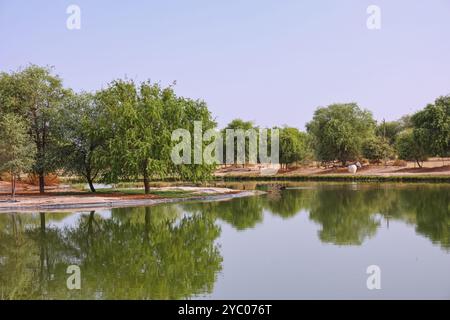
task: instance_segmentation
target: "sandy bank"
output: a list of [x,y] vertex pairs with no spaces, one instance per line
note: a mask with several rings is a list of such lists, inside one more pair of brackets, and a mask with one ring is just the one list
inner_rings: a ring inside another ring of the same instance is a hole
[[263,193],[259,191],[241,191],[225,188],[195,187],[166,187],[164,188],[155,188],[152,190],[165,191],[189,191],[190,195],[186,197],[178,197],[166,198],[162,196],[152,195],[137,195],[115,194],[95,194],[89,193],[71,194],[65,195],[64,193],[60,194],[22,194],[17,196],[17,202],[9,202],[10,197],[6,195],[0,195],[0,212],[16,212],[57,211],[69,211],[86,210],[104,208],[112,208],[136,206],[146,206],[164,203],[170,203],[186,201],[214,201],[225,200],[233,198],[257,195]]

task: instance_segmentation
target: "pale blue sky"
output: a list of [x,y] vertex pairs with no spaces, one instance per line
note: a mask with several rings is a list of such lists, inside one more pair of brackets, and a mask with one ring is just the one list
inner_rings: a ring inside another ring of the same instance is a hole
[[[181,95],[206,100],[221,126],[236,117],[254,121],[261,126],[281,125],[285,124],[304,128],[304,124],[310,120],[316,107],[337,102],[357,102],[360,106],[372,110],[376,118],[392,120],[423,107],[438,96],[450,93],[450,0],[444,0],[338,0],[283,1],[249,0],[216,0],[120,1],[46,1],[0,0],[0,71],[11,71],[28,64],[53,65],[65,84],[77,90],[97,90],[115,78],[126,76],[139,80],[150,79],[165,85],[177,80],[177,92]],[[382,30],[368,30],[366,26],[366,9],[371,3],[381,7]],[[67,30],[66,25],[66,7],[75,3],[81,7],[81,30]]]

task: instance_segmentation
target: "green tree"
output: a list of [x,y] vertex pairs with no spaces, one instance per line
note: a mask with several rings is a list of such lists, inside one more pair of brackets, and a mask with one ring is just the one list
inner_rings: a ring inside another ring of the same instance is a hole
[[[217,124],[213,119],[206,103],[201,100],[196,100],[174,96],[176,100],[175,108],[180,109],[180,114],[175,120],[172,112],[165,113],[164,120],[165,126],[170,129],[168,133],[180,128],[189,131],[191,137],[194,137],[194,122],[201,122],[202,131],[205,132],[210,129],[215,129]],[[196,164],[194,160],[191,164],[186,164],[174,165],[171,161],[169,164],[172,170],[172,175],[177,178],[194,182],[201,182],[210,179],[217,166],[217,163],[208,164],[202,157],[202,164]],[[217,137],[208,140],[202,139],[202,141],[191,141],[191,159],[194,159],[195,147],[198,146],[204,151],[206,146],[217,138]],[[172,141],[172,145],[177,142]]]
[[400,121],[394,121],[386,122],[384,121],[382,122],[376,126],[375,133],[377,137],[384,139],[391,145],[394,145],[397,137],[399,133],[405,129],[404,124]]
[[0,104],[2,108],[0,112],[5,113],[11,112],[22,116],[26,122],[32,140],[36,146],[36,155],[32,170],[39,178],[39,188],[42,194],[45,190],[45,175],[53,171],[58,167],[60,159],[54,151],[55,146],[53,124],[56,109],[63,99],[67,92],[62,86],[62,80],[57,76],[52,74],[52,69],[48,67],[41,67],[34,65],[30,65],[29,67],[9,74],[5,73],[0,74]]
[[[105,109],[105,113],[101,120],[101,127],[105,129],[108,138],[107,145],[107,151],[103,160],[110,169],[105,177],[107,181],[116,182],[119,178],[136,179],[143,176],[146,194],[149,192],[149,171],[152,164],[151,157],[157,158],[156,151],[159,146],[158,142],[164,138],[164,132],[158,133],[155,129],[160,121],[163,108],[160,97],[160,90],[159,86],[148,87],[145,91],[145,97],[140,99],[138,89],[133,81],[116,80],[108,88],[98,93],[99,103]],[[142,100],[146,101],[145,105]]]
[[[232,130],[236,133],[237,130],[242,130],[244,135],[253,129],[258,129],[252,121],[245,121],[241,119],[237,118],[232,120],[222,131],[222,136],[224,137],[225,145],[223,149],[224,153],[224,157],[223,158],[225,162],[227,160],[226,156],[227,150],[226,148],[227,144],[227,130]],[[243,164],[243,168],[250,161],[249,156],[250,136],[246,135],[244,144],[245,148],[245,159]],[[238,156],[237,158],[238,150],[238,141],[237,137],[234,137],[234,149],[233,162],[237,164]],[[258,137],[256,137],[257,142]]]
[[362,148],[362,152],[363,156],[372,162],[379,162],[384,159],[390,159],[394,157],[394,151],[392,147],[382,138],[378,137],[373,137],[366,140],[363,144]]
[[215,167],[207,164],[181,165],[174,164],[171,158],[171,152],[176,142],[171,140],[172,132],[177,129],[186,129],[192,134],[194,127],[194,121],[201,121],[203,130],[211,129],[216,125],[204,102],[177,97],[172,87],[162,88],[157,84],[145,82],[138,86],[132,81],[116,80],[108,88],[98,93],[98,102],[105,111],[100,123],[101,128],[104,128],[107,139],[107,148],[101,161],[110,169],[104,177],[107,181],[115,182],[121,179],[137,179],[142,177],[146,194],[150,193],[150,181],[152,177],[163,178],[170,176],[195,181],[209,176]]
[[20,174],[29,170],[33,164],[35,151],[35,147],[29,137],[26,125],[22,118],[14,114],[5,114],[0,121],[0,172],[5,171],[9,172],[11,179],[11,192],[13,201],[15,201],[16,181],[17,178]]
[[99,124],[102,111],[101,105],[97,104],[94,96],[87,93],[69,95],[61,105],[57,114],[56,122],[58,141],[58,150],[66,173],[76,174],[83,177],[89,185],[91,191],[95,193],[94,181],[102,172],[104,168],[100,160],[102,153],[105,147],[105,136],[102,129]]
[[373,135],[375,124],[372,115],[369,111],[360,109],[354,102],[349,104],[334,104],[327,107],[320,107],[315,111],[313,119],[307,125],[307,130],[312,136],[317,158],[322,161],[327,161],[340,160],[344,166],[347,161],[356,159],[360,155],[363,142]]
[[422,167],[422,162],[426,160],[428,156],[427,138],[424,136],[422,131],[417,131],[412,129],[408,129],[401,132],[398,137],[396,144],[396,148],[399,158],[404,160],[411,161],[415,161],[419,167]]
[[281,140],[279,141],[280,162],[281,166],[285,165],[285,168],[292,163],[303,161],[309,158],[311,154],[309,146],[308,135],[300,131],[296,128],[289,127],[285,127],[280,130],[279,139]]
[[411,119],[414,126],[414,135],[424,137],[426,144],[431,155],[446,156],[450,155],[450,96],[437,98],[434,104],[429,104],[422,110],[414,114]]

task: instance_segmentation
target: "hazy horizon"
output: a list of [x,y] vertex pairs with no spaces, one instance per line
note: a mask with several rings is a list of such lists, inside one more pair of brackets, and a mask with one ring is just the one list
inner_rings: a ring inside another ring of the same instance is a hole
[[[106,86],[112,80],[126,76],[139,81],[148,79],[166,85],[176,81],[176,92],[183,96],[206,101],[221,128],[234,118],[250,120],[261,126],[289,125],[303,129],[317,107],[340,102],[356,102],[361,107],[371,110],[377,120],[393,120],[422,108],[439,96],[450,94],[450,64],[448,60],[450,49],[450,2],[443,0],[424,2],[374,0],[320,1],[286,1],[281,4],[274,1],[230,1],[213,3],[209,1],[167,1],[163,3],[112,3],[105,1],[92,2],[83,0],[65,1],[0,1],[0,71],[13,71],[30,63],[41,65],[52,65],[64,81],[64,85],[78,91],[94,91]],[[72,3],[81,8],[81,30],[70,30],[65,26],[68,15],[65,10]],[[368,6],[373,4],[381,8],[381,30],[369,30],[366,25]]]

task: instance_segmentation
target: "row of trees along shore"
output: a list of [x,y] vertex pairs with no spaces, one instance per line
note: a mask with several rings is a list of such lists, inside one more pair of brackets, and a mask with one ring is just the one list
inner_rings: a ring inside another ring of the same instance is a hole
[[[218,127],[205,102],[177,96],[173,86],[164,87],[150,82],[137,83],[128,79],[119,79],[112,82],[105,88],[93,93],[77,93],[63,86],[62,79],[54,73],[52,68],[31,65],[14,72],[0,74],[0,172],[9,173],[13,189],[17,178],[22,174],[29,174],[38,177],[40,193],[44,192],[46,175],[57,172],[83,177],[95,193],[94,180],[113,183],[124,180],[143,180],[145,193],[149,193],[151,180],[169,177],[193,181],[201,181],[210,178],[217,166],[209,164],[191,164],[175,165],[171,160],[171,151],[176,142],[170,138],[175,129],[184,128],[193,134],[194,121],[200,121],[204,130]],[[365,158],[374,163],[389,159],[400,159],[416,162],[419,166],[430,156],[450,156],[450,96],[443,96],[413,115],[407,115],[396,121],[376,123],[371,112],[360,108],[356,103],[334,104],[316,109],[311,121],[306,124],[306,132],[287,126],[280,128],[280,164],[285,168],[294,163],[307,163],[315,160],[325,165],[339,161],[342,165]],[[234,119],[225,129],[258,129],[253,122]]]

